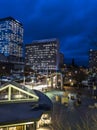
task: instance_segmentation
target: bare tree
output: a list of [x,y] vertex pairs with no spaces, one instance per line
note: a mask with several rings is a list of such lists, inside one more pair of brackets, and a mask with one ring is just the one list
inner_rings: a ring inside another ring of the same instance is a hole
[[[79,114],[79,118],[80,120],[78,121],[74,119],[74,121],[70,119],[76,118],[73,113],[74,112],[70,112],[66,111],[66,106],[59,104],[54,104],[54,106],[52,116],[52,126],[51,124],[52,130],[97,130],[97,110],[93,109],[87,109],[87,112],[86,113],[81,110],[81,111],[78,112],[81,113],[81,117]],[[71,113],[71,117],[70,115]]]

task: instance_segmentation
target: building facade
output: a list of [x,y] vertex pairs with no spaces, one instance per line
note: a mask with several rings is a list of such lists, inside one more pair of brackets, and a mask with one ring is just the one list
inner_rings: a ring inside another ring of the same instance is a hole
[[25,48],[26,52],[25,53],[25,57],[26,65],[30,66],[33,69],[38,71],[42,71],[46,70],[53,71],[58,70],[59,64],[59,41],[56,39],[46,39],[42,40],[36,40],[34,41],[30,44],[26,44]]
[[60,69],[62,65],[63,67],[64,63],[64,54],[60,52],[59,55],[59,63]]
[[[8,62],[13,64],[12,67],[13,65],[16,69],[17,68],[16,66],[22,64],[24,62],[23,57],[23,25],[18,21],[11,17],[6,17],[8,18],[4,18],[0,19],[0,53],[2,56],[3,54],[5,58],[6,57],[7,60],[5,61],[4,62]],[[0,62],[3,62],[1,59],[3,58],[0,57]]]
[[89,52],[89,69],[93,72],[97,72],[97,50],[92,50],[92,48]]

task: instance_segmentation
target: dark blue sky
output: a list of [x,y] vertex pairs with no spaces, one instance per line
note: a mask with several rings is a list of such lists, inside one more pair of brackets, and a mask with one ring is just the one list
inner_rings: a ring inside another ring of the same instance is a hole
[[87,65],[88,63],[88,53],[90,48],[94,48],[95,49],[97,48],[94,42],[97,40],[97,0],[0,0],[0,18],[11,16],[23,23],[24,29],[24,43],[30,43],[34,40],[52,38],[58,38],[60,42],[60,51],[64,54],[66,63],[71,61],[72,58],[75,58],[75,62],[80,65]]

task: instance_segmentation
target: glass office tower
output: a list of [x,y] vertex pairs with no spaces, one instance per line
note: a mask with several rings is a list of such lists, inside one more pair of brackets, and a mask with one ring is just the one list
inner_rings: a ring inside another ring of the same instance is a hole
[[26,44],[26,48],[25,46],[26,50],[25,57],[26,65],[28,65],[32,67],[32,69],[39,71],[47,70],[51,71],[49,70],[58,70],[59,64],[59,43],[58,39],[55,38],[53,39],[36,40],[34,41],[30,44]]
[[1,56],[0,57],[0,62],[3,62],[14,63],[11,65],[15,67],[18,63],[18,67],[22,62],[23,64],[24,59],[23,61],[23,25],[18,21],[11,17],[8,17],[0,19],[0,54],[1,55],[7,58],[4,59],[6,59],[5,61],[1,60],[2,59]]
[[6,18],[0,19],[0,53],[4,54],[6,56],[11,56],[9,55],[13,56],[22,57],[23,55],[23,50],[22,46],[23,42],[23,28],[22,24],[13,18],[12,17],[8,17]]

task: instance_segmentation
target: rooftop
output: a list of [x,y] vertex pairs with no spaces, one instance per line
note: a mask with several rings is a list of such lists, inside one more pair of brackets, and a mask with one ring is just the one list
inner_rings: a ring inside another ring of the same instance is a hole
[[10,16],[9,17],[1,18],[0,21],[9,21],[10,20],[11,21],[12,20],[18,23],[22,26],[23,26],[22,23],[21,23],[17,20]]
[[[36,103],[36,101],[34,102],[33,100],[29,102],[28,101],[20,102],[6,102],[0,103],[0,126],[10,125],[12,124],[23,123],[35,121],[39,120],[42,114],[44,113],[52,110],[52,103],[50,99],[45,95],[41,92],[36,90],[33,90],[33,94],[37,95],[39,98],[39,99]],[[0,88],[4,87],[6,87],[6,85],[5,83],[5,86],[4,85]],[[15,87],[17,86],[17,82],[16,85],[14,82]],[[11,84],[11,85],[14,84],[8,83],[6,84],[9,85],[7,84]],[[31,94],[31,91],[30,92]]]

